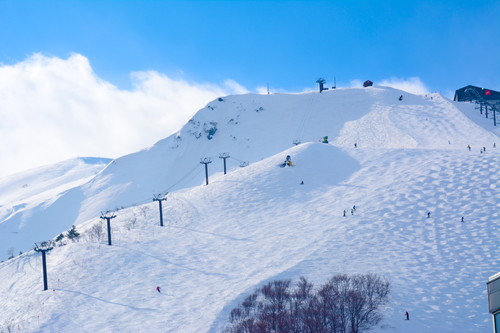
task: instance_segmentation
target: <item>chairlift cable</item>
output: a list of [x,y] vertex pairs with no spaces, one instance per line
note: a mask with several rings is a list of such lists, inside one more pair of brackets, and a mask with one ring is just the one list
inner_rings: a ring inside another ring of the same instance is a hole
[[304,129],[306,125],[309,121],[311,117],[312,111],[312,107],[313,101],[316,97],[314,93],[309,93],[311,94],[309,100],[308,98],[308,103],[306,107],[307,108],[302,117],[297,130],[295,134],[298,136],[294,139],[301,141],[303,140],[303,135]]

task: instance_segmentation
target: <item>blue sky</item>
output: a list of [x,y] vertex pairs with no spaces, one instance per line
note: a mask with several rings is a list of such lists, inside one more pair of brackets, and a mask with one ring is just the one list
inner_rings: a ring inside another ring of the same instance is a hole
[[79,156],[91,156],[115,158],[149,146],[175,132],[198,110],[219,96],[252,92],[264,93],[268,83],[272,92],[301,92],[316,89],[316,79],[323,76],[332,87],[335,78],[338,87],[359,86],[365,79],[415,93],[439,92],[452,98],[454,90],[469,84],[500,90],[500,19],[500,0],[446,1],[377,0],[287,1],[144,1],[0,0],[0,156],[10,156],[0,164],[0,177],[26,169]]
[[333,83],[334,75],[341,86],[355,79],[379,81],[393,77],[403,78],[418,77],[433,91],[452,90],[470,84],[499,89],[500,63],[500,36],[500,1],[477,0],[465,1],[391,1],[187,1],[51,1],[1,0],[0,8],[0,63],[13,64],[36,52],[65,58],[74,52],[87,56],[96,73],[102,78],[122,88],[129,88],[129,75],[131,71],[154,70],[168,75],[198,82],[219,82],[231,78],[249,89],[269,84],[273,87],[294,91],[313,85],[316,78],[321,76]]

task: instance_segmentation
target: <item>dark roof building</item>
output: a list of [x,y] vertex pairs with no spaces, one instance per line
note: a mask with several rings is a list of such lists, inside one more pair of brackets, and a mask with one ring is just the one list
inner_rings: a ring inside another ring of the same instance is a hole
[[367,80],[363,83],[363,87],[366,87],[373,86],[373,82],[369,80]]
[[500,272],[490,277],[487,283],[488,296],[489,312],[493,315],[493,319],[494,333],[500,333]]
[[469,85],[455,91],[454,101],[472,101],[485,102],[500,101],[500,92],[489,89],[477,87],[475,86]]
[[[474,102],[479,105],[479,109],[481,114],[483,114],[483,107],[484,109],[486,118],[490,118],[489,114],[493,120],[494,126],[497,126],[497,113],[500,113],[500,92],[489,89],[469,85],[455,91],[454,101],[462,102],[467,101]],[[490,109],[488,112],[488,108]]]

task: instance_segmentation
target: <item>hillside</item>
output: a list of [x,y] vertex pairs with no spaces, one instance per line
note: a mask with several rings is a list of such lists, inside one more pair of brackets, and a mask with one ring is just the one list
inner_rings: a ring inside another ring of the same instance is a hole
[[39,211],[48,210],[58,198],[62,196],[69,190],[86,183],[105,167],[112,160],[101,158],[76,158],[51,165],[37,168],[18,173],[7,177],[0,178],[0,260],[6,259],[9,251],[16,255],[21,251],[29,250],[33,245],[37,241],[50,239],[56,234],[67,228],[68,221],[57,217],[65,212],[62,207],[49,218],[40,221],[37,216]]
[[[0,265],[0,308],[0,331],[45,332],[86,331],[113,332],[219,332],[227,320],[230,309],[257,287],[271,279],[305,276],[319,284],[335,273],[379,273],[390,279],[393,289],[385,320],[376,332],[490,332],[485,283],[488,277],[498,271],[499,220],[498,173],[500,154],[492,146],[499,138],[476,118],[470,105],[460,105],[461,110],[439,95],[417,96],[386,88],[339,90],[322,94],[229,96],[208,104],[179,132],[148,149],[116,160],[89,182],[65,193],[53,203],[73,202],[82,240],[55,248],[48,257],[50,291],[41,291],[40,257],[32,251]],[[132,206],[118,211],[113,223],[113,246],[91,237],[90,229],[99,222],[98,211],[123,206]],[[170,190],[164,212],[166,227],[158,227],[158,204],[151,202],[152,194]],[[210,184],[206,187],[200,157],[212,157]],[[222,175],[218,153],[231,152],[228,175]],[[286,155],[291,155],[295,167],[278,168]],[[330,144],[316,143],[324,134],[330,137]],[[246,168],[239,168],[239,161],[251,162]],[[411,321],[403,320],[405,310],[410,312]],[[155,286],[162,286],[163,294],[156,293]],[[349,212],[354,204],[357,208],[353,216]],[[43,219],[43,211],[32,215]],[[401,104],[396,98],[404,93]],[[304,142],[295,147],[293,140]]]
[[[91,181],[54,198],[51,202],[34,205],[14,212],[0,222],[0,227],[16,230],[21,223],[27,227],[33,224],[48,225],[57,217],[64,229],[98,216],[100,212],[149,202],[156,194],[204,184],[204,170],[199,158],[210,157],[209,174],[222,171],[222,160],[218,158],[220,153],[229,152],[231,157],[227,161],[229,170],[237,168],[243,163],[253,163],[293,146],[293,142],[316,142],[326,135],[335,146],[349,148],[356,143],[359,148],[406,148],[462,150],[469,144],[477,151],[484,146],[491,146],[498,136],[471,121],[456,105],[466,109],[473,117],[477,116],[470,106],[451,102],[438,95],[418,96],[389,88],[376,87],[367,89],[339,89],[322,93],[257,95],[252,94],[220,98],[210,103],[196,114],[178,133],[160,141],[150,148],[116,159]],[[39,238],[30,237],[19,250],[25,251],[33,242],[53,237],[53,231],[44,233],[40,229]],[[490,121],[476,119],[477,123],[492,126]],[[0,248],[1,259],[8,248]],[[403,94],[404,100],[397,100]]]

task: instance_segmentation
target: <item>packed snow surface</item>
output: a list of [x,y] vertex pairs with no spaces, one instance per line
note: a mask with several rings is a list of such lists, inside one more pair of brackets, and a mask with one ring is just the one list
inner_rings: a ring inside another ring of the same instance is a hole
[[[24,223],[52,223],[47,217],[64,209],[70,218],[54,236],[76,223],[81,236],[79,242],[63,241],[67,245],[55,247],[48,256],[49,291],[42,291],[41,256],[32,251],[0,264],[0,331],[23,332],[221,332],[228,320],[230,310],[256,288],[273,279],[297,279],[303,275],[319,285],[336,273],[375,273],[385,276],[392,285],[391,299],[385,311],[385,319],[374,332],[491,332],[491,319],[487,309],[486,280],[498,271],[499,221],[498,167],[500,154],[492,145],[498,141],[498,132],[487,119],[479,117],[472,104],[455,104],[436,94],[418,97],[391,88],[346,89],[322,93],[231,96],[212,101],[176,134],[145,150],[117,159],[85,184],[73,187],[47,203],[25,212]],[[99,212],[122,207],[111,222],[113,245],[108,247],[105,228],[99,234]],[[163,203],[165,228],[159,226],[158,202],[152,202],[153,194],[168,192],[167,201]],[[205,172],[199,158],[211,157],[209,185],[205,186]],[[230,152],[227,175],[222,174],[221,152]],[[293,167],[279,167],[287,155],[292,157]],[[329,144],[317,142],[328,135]],[[404,312],[409,311],[411,320],[405,321]]]

